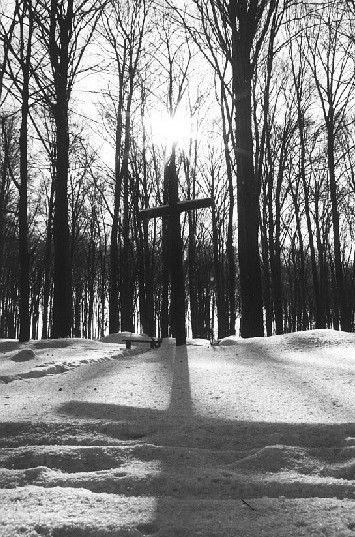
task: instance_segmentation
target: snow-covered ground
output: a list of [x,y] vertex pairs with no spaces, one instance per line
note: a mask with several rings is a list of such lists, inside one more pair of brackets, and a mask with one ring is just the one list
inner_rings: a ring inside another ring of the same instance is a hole
[[268,338],[245,340],[231,337],[212,347],[204,341],[190,341],[188,346],[176,348],[172,341],[165,341],[160,349],[151,351],[143,342],[127,352],[118,337],[111,337],[101,341],[75,340],[42,341],[21,345],[14,341],[0,341],[0,536],[103,537],[224,537],[355,536],[355,334],[318,330]]

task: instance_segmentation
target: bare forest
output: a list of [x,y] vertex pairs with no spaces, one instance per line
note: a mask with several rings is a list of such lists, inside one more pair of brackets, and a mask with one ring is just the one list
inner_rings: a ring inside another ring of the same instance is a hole
[[[237,333],[246,338],[312,329],[332,328],[349,332],[354,330],[355,290],[355,6],[354,0],[41,0],[0,0],[0,338],[28,339],[70,337],[96,338],[120,331],[141,332],[158,337],[173,335],[177,310],[185,310],[187,332],[192,338],[220,339]],[[173,217],[141,218],[142,211],[172,203],[172,195],[174,203],[209,198],[211,205],[189,204],[189,209]],[[175,290],[171,267],[177,267],[185,289],[184,297]]]

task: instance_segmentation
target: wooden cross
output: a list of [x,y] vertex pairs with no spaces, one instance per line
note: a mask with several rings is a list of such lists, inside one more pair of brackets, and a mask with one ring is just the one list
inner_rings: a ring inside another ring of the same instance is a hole
[[174,158],[169,166],[168,196],[169,204],[158,207],[144,209],[138,212],[141,219],[147,219],[161,217],[168,217],[168,236],[171,242],[170,246],[169,267],[172,301],[172,306],[174,309],[176,346],[186,345],[185,306],[184,277],[183,268],[183,253],[180,224],[180,214],[183,212],[212,206],[213,202],[212,198],[208,198],[180,201],[178,198],[178,182]]

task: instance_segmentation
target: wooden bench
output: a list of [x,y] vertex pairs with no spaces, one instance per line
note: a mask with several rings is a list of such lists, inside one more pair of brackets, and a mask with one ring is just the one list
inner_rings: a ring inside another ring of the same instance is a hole
[[125,336],[121,341],[126,343],[126,349],[131,349],[131,344],[134,343],[150,343],[150,348],[153,349],[160,347],[161,343],[161,339],[160,339],[156,337],[142,337],[131,335],[133,336]]

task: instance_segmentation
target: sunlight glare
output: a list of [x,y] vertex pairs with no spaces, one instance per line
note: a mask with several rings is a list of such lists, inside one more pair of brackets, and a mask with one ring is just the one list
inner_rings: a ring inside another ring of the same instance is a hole
[[160,112],[156,111],[152,113],[151,120],[151,129],[153,142],[164,147],[168,150],[171,149],[174,144],[178,145],[179,147],[183,146],[189,142],[192,136],[191,122],[191,118],[179,111],[173,116],[166,112]]

